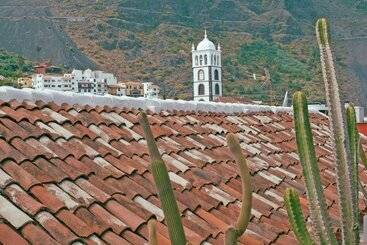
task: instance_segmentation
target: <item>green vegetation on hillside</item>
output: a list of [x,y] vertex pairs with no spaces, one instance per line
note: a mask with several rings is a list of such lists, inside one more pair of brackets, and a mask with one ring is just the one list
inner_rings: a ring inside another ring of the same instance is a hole
[[[291,53],[287,48],[275,43],[258,39],[242,45],[235,57],[224,59],[224,69],[228,69],[229,81],[225,85],[226,94],[236,95],[240,95],[254,99],[263,100],[268,100],[273,99],[279,102],[286,91],[294,91],[299,90],[305,87],[309,88],[317,85],[319,80],[317,75],[319,72],[317,66],[316,67],[318,56],[317,50],[310,47],[303,50],[304,55]],[[265,69],[268,69],[271,79],[271,84],[265,82]],[[257,74],[257,80],[253,80],[252,74]],[[235,82],[239,80],[244,82],[241,83]],[[314,95],[313,99],[318,100]],[[235,68],[240,66],[240,69]]]
[[265,41],[261,40],[257,40],[246,44],[242,45],[239,51],[238,56],[239,63],[258,70],[264,67],[269,68],[272,78],[273,83],[276,84],[290,80],[304,80],[308,81],[311,79],[312,71],[309,66],[284,50],[278,45],[273,43],[269,43]]
[[[99,69],[112,71],[121,79],[126,79],[155,82],[167,91],[167,98],[175,98],[192,99],[192,84],[188,81],[192,80],[191,57],[191,43],[197,45],[203,37],[203,31],[206,27],[210,41],[222,43],[223,77],[225,96],[243,96],[267,101],[272,100],[279,105],[286,90],[292,91],[303,89],[311,102],[324,102],[324,94],[320,70],[314,65],[318,58],[317,44],[310,42],[314,30],[313,21],[320,16],[329,16],[335,26],[336,64],[339,68],[343,96],[352,101],[365,103],[367,87],[363,82],[367,75],[364,68],[367,60],[360,54],[366,43],[365,39],[354,39],[343,44],[342,37],[364,36],[367,17],[362,10],[366,7],[366,0],[286,0],[282,1],[266,0],[259,1],[197,0],[157,0],[153,1],[143,0],[100,0],[94,3],[87,0],[51,0],[61,6],[52,10],[57,16],[89,16],[92,21],[82,22],[69,22],[65,25],[67,32],[80,49],[96,63]],[[264,85],[261,79],[254,80],[251,74],[255,72],[260,77],[265,75],[264,68],[268,68],[274,86]]]
[[12,78],[16,78],[21,76],[25,73],[31,72],[33,70],[31,62],[25,60],[22,56],[10,53],[3,50],[0,50],[0,75],[10,79]]
[[0,50],[0,76],[2,76],[6,78],[4,80],[0,80],[0,86],[10,86],[17,87],[16,79],[33,70],[32,63],[24,59],[22,56],[4,51],[5,50]]

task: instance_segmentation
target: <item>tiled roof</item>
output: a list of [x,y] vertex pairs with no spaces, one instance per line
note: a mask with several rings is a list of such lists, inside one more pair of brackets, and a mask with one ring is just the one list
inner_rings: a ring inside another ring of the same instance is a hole
[[[138,123],[138,110],[119,107],[62,104],[40,101],[22,101],[18,96],[18,100],[0,101],[0,189],[0,244],[48,244],[82,242],[89,244],[144,244],[148,236],[147,221],[155,215],[160,222],[158,228],[160,244],[169,244],[167,229],[163,221],[164,217],[149,168],[149,158],[142,130]],[[282,196],[287,187],[293,187],[301,193],[301,202],[304,213],[308,213],[302,174],[296,150],[292,118],[289,112],[250,112],[236,113],[162,110],[158,113],[149,112],[148,116],[153,132],[168,168],[188,240],[193,244],[223,244],[224,231],[237,220],[241,197],[241,186],[238,170],[226,145],[225,136],[228,132],[236,133],[247,157],[254,187],[252,218],[245,235],[240,238],[240,244],[296,244],[295,238],[289,227]],[[327,118],[320,114],[311,114],[312,125],[321,174],[329,211],[334,222],[338,216],[336,189]],[[364,170],[361,174],[362,183],[367,183],[367,174]],[[361,211],[366,209],[365,203],[360,201]]]

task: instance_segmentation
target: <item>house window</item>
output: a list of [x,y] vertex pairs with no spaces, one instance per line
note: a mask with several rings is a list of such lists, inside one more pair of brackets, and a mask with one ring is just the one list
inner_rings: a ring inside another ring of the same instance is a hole
[[198,95],[204,95],[205,93],[205,88],[203,84],[199,84],[198,89]]
[[198,73],[198,80],[205,80],[204,71],[203,70],[199,70]]
[[214,78],[215,80],[219,80],[219,74],[218,70],[215,70],[214,73]]
[[205,55],[204,58],[204,64],[207,65],[207,55]]
[[215,84],[215,94],[218,95],[220,94],[220,89],[219,84]]

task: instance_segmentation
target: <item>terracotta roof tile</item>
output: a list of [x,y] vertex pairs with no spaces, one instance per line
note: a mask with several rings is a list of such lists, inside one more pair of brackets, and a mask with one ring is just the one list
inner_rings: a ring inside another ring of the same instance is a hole
[[120,244],[127,245],[132,244],[126,240],[125,239],[110,231],[108,231],[102,236],[103,240],[109,244]]
[[12,229],[12,228],[5,224],[0,224],[0,243],[3,244],[12,244],[27,245],[28,243],[25,239],[20,236],[17,232]]
[[40,203],[32,197],[20,187],[16,184],[12,184],[5,189],[5,193],[8,197],[8,198],[25,212],[29,214],[30,215],[34,215],[40,211],[42,209],[46,207]]
[[77,238],[75,234],[59,221],[52,215],[50,213],[46,212],[42,212],[36,215],[36,219],[44,229],[48,231],[53,238],[57,241],[61,243],[71,243],[71,242],[76,240]]
[[57,197],[43,186],[34,186],[30,191],[37,199],[49,209],[53,212],[57,212],[60,209],[66,206],[65,205],[58,197]]
[[107,230],[111,228],[106,223],[102,222],[95,218],[94,214],[89,211],[88,209],[84,208],[79,208],[76,212],[75,210],[75,215],[86,224],[88,229],[90,229],[92,232],[97,234],[100,235]]
[[15,180],[26,190],[39,183],[38,179],[33,178],[35,177],[29,173],[20,166],[18,165],[13,161],[7,161],[2,165],[2,169]]
[[31,244],[40,244],[49,245],[47,244],[53,245],[60,244],[57,242],[48,234],[40,227],[33,224],[27,224],[22,230],[22,234],[26,240],[27,239]]
[[[169,244],[167,228],[164,224],[164,218],[150,169],[150,159],[142,130],[138,122],[138,110],[119,107],[78,105],[13,100],[9,103],[0,102],[0,187],[2,192],[0,214],[5,223],[0,225],[0,242],[19,241],[2,239],[16,239],[37,244],[51,244],[76,242],[90,244],[106,243],[127,244],[145,244],[148,235],[147,222],[153,216],[158,217],[158,239],[163,244]],[[293,187],[299,192],[303,213],[308,216],[307,202],[301,168],[296,150],[292,116],[285,112],[222,113],[190,111],[163,111],[159,113],[148,112],[148,116],[161,153],[169,171],[169,175],[182,216],[186,235],[192,244],[222,244],[225,230],[236,221],[240,209],[241,185],[237,164],[233,160],[225,139],[226,132],[236,133],[239,138],[251,172],[254,192],[251,222],[245,235],[240,238],[239,244],[295,244],[294,235],[290,232],[286,212],[283,207],[283,195],[286,187]],[[327,118],[319,114],[311,114],[315,143],[328,209],[335,224],[338,218],[333,157]],[[360,165],[360,179],[367,187],[367,173]],[[366,206],[362,200],[359,205],[362,212],[366,211]]]
[[56,215],[58,219],[68,226],[70,230],[71,230],[77,235],[80,237],[86,237],[90,236],[93,232],[93,231],[90,226],[71,212],[68,210],[62,210]]
[[121,220],[116,217],[98,204],[93,204],[89,209],[91,213],[93,213],[97,222],[104,224],[108,227],[112,228],[113,231],[119,234],[120,233],[124,230],[128,228],[127,224],[126,224]]

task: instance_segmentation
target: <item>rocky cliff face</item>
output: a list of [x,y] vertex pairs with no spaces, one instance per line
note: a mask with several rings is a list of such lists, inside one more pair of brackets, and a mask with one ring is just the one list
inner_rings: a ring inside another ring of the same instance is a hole
[[2,0],[0,4],[0,48],[9,51],[18,53],[34,61],[47,60],[57,65],[63,65],[67,67],[77,67],[82,68],[91,67],[95,67],[94,63],[77,48],[74,43],[63,30],[62,26],[63,20],[54,17],[50,10],[50,1],[8,0]]

